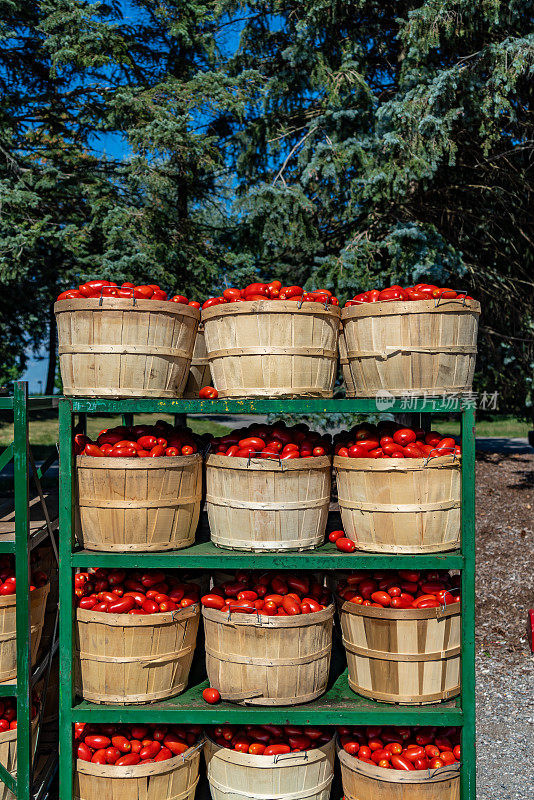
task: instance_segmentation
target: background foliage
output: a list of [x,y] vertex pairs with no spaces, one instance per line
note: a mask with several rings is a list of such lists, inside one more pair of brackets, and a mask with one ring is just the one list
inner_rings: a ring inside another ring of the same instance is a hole
[[[79,0],[0,2],[0,79],[5,100],[0,110],[0,303],[13,310],[0,329],[4,381],[20,368],[24,339],[38,345],[48,334],[50,296],[80,280],[100,274],[142,280],[147,277],[199,297],[257,275],[334,288],[342,301],[361,289],[426,279],[470,290],[484,304],[476,389],[501,392],[500,409],[522,413],[530,401],[533,355],[532,291],[534,226],[532,208],[534,45],[532,0],[417,0],[355,0],[346,3],[329,0],[217,0],[136,0],[95,4]],[[99,136],[120,135],[127,156],[104,155]]]

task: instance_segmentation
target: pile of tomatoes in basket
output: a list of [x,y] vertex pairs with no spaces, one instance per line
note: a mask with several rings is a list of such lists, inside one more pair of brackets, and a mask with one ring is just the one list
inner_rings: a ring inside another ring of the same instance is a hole
[[461,448],[452,437],[446,437],[436,431],[427,432],[419,428],[412,429],[391,421],[380,421],[377,425],[363,424],[354,427],[349,431],[341,432],[334,437],[334,454],[341,457],[358,458],[430,458],[448,456],[460,456]]
[[198,725],[181,725],[139,724],[125,725],[76,723],[74,727],[74,748],[78,759],[102,765],[129,766],[164,761],[183,754],[200,740],[203,729]]
[[268,283],[255,282],[248,285],[243,289],[233,288],[228,288],[223,291],[222,295],[210,298],[203,303],[202,310],[221,304],[249,301],[282,300],[288,300],[300,302],[316,302],[325,305],[339,305],[338,299],[328,290],[305,291],[301,286],[283,286],[279,279]]
[[148,285],[136,285],[130,282],[124,282],[120,285],[104,279],[87,281],[76,289],[70,289],[59,294],[57,301],[65,299],[92,299],[104,297],[109,298],[114,298],[148,300],[169,301],[191,306],[200,309],[200,303],[196,301],[190,301],[186,296],[178,294],[171,297],[156,284]]
[[300,423],[288,428],[284,422],[279,421],[272,425],[254,423],[245,428],[237,429],[225,436],[214,438],[211,445],[211,452],[220,455],[225,455],[233,457],[285,460],[328,455],[331,451],[331,438],[309,430],[306,424]]
[[207,732],[214,742],[222,747],[253,755],[260,755],[271,756],[316,749],[328,743],[332,738],[332,730],[325,728],[272,725],[248,725],[241,727],[226,724],[215,727]]
[[178,575],[156,570],[97,569],[93,572],[79,572],[74,577],[75,604],[77,608],[107,613],[140,615],[170,612],[189,607],[199,602],[200,590],[196,584],[183,581]]
[[204,607],[230,613],[255,614],[274,616],[292,616],[313,613],[323,610],[331,602],[328,590],[312,577],[306,574],[258,573],[238,572],[233,580],[222,583],[201,598],[201,602]]
[[74,448],[76,456],[81,454],[96,457],[160,457],[164,456],[171,457],[189,455],[198,452],[198,446],[191,429],[175,427],[163,420],[159,420],[153,425],[116,426],[110,429],[105,429],[100,432],[95,442],[84,434],[76,434],[74,438]]
[[345,307],[348,307],[365,303],[371,303],[389,301],[448,300],[450,299],[465,300],[470,300],[474,299],[464,292],[457,292],[453,289],[440,287],[432,284],[420,283],[414,286],[402,287],[399,285],[393,285],[382,290],[375,289],[356,294],[352,299],[346,302]]
[[[0,557],[0,596],[15,595],[16,591],[15,559],[13,555],[4,555]],[[30,592],[47,584],[48,580],[46,573],[40,570],[32,570],[30,577]]]
[[413,727],[384,727],[376,726],[358,727],[340,726],[338,730],[339,741],[345,752],[367,763],[380,767],[407,771],[437,769],[460,761],[461,748],[460,743],[461,734],[459,728]]
[[423,571],[399,570],[400,571],[366,572],[356,572],[343,578],[337,585],[337,593],[342,600],[361,605],[385,608],[389,607],[399,609],[422,609],[443,606],[461,601],[460,593],[461,577],[457,574],[450,575],[446,570]]
[[[4,697],[0,699],[0,734],[17,728],[17,701],[15,697]],[[39,698],[35,692],[34,692],[32,696],[31,718],[32,720],[37,716],[39,705]]]

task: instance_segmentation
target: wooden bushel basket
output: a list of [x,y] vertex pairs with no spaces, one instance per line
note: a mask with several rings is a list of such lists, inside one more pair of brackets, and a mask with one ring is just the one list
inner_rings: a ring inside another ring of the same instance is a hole
[[334,605],[315,613],[284,617],[233,613],[229,614],[203,607],[205,638],[206,665],[210,686],[218,689],[223,699],[243,704],[274,706],[295,705],[308,702],[323,694],[327,685],[331,654]]
[[[16,594],[0,596],[0,683],[13,679],[17,676],[16,608]],[[46,603],[51,584],[47,584],[30,592],[31,644],[31,655],[32,665],[35,664],[43,630]]]
[[193,545],[199,519],[202,494],[202,455],[197,453],[186,456],[151,458],[103,458],[80,455],[76,458],[77,499],[79,511],[79,530],[77,536],[84,547],[91,550],[122,552],[137,552],[175,550]]
[[203,743],[199,743],[183,753],[168,760],[149,764],[127,766],[101,765],[77,759],[74,777],[73,800],[193,800],[198,782],[199,774],[200,751]]
[[473,300],[422,300],[411,302],[396,301],[369,303],[344,308],[342,312],[343,329],[347,348],[348,368],[351,374],[357,397],[374,397],[378,391],[386,390],[396,396],[406,392],[414,394],[434,394],[471,392],[476,359],[478,322],[480,314],[480,304]]
[[339,346],[339,358],[345,389],[345,396],[348,398],[352,398],[356,397],[356,393],[347,355],[347,348],[342,326],[339,335],[338,348]]
[[168,301],[134,300],[116,298],[59,300],[54,307],[58,330],[60,367],[64,394],[70,396],[105,397],[124,398],[133,397],[176,398],[182,395],[188,376],[200,314],[199,309]]
[[364,606],[346,601],[340,603],[340,619],[348,667],[348,682],[353,692],[378,701],[402,704],[426,704],[450,699],[460,693],[461,620],[460,603],[425,609],[399,609]]
[[317,749],[274,756],[253,755],[223,748],[207,737],[204,747],[208,778],[212,800],[314,800],[329,800],[332,781],[335,755],[335,746],[334,739]]
[[148,703],[176,696],[185,690],[194,653],[200,616],[199,604],[173,612],[142,615],[115,614],[76,609],[76,691],[82,698],[96,703],[119,704],[139,704]]
[[458,763],[431,770],[402,771],[393,769],[387,769],[366,763],[346,753],[343,749],[338,747],[338,754],[341,766],[343,791],[346,800],[460,800],[460,764]]
[[[0,732],[0,762],[15,779],[17,775],[17,729]],[[2,781],[0,784],[0,800],[16,800],[15,796]],[[34,746],[37,729],[37,723],[38,721],[37,716],[32,722],[31,728],[32,742]]]
[[336,371],[340,310],[337,306],[308,302],[301,304],[291,301],[249,301],[214,306],[202,311],[207,351],[214,383],[220,397],[276,397],[291,396],[332,397]]
[[247,459],[212,454],[206,461],[207,507],[211,538],[215,545],[225,548],[260,552],[269,551],[300,551],[314,548],[323,544],[329,508],[331,483],[331,456],[326,456],[292,459],[286,461],[257,458]]
[[197,332],[189,374],[183,396],[184,398],[193,399],[198,399],[200,389],[212,383],[211,374],[207,353],[203,326],[200,325]]
[[385,553],[429,553],[447,551],[459,547],[461,528],[461,466],[458,457],[448,456],[425,459],[398,458],[384,459],[354,458],[335,456],[334,462],[338,492],[338,498],[345,535],[356,543],[357,549]]

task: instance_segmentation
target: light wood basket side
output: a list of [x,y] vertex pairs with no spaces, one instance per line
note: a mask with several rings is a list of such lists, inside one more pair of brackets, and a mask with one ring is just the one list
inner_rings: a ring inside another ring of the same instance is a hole
[[99,765],[77,759],[74,777],[74,800],[193,800],[198,782],[201,744],[191,748],[183,754],[162,762],[124,767],[118,767],[114,765]]
[[343,790],[346,800],[460,800],[460,763],[433,770],[418,770],[409,772],[372,766],[346,753],[342,748],[338,747],[337,751],[341,766]]
[[339,358],[345,389],[345,396],[348,398],[356,398],[356,392],[354,383],[349,365],[347,354],[347,348],[345,338],[343,331],[343,327],[341,327],[339,335],[338,345],[339,353]]
[[77,535],[83,547],[91,550],[124,552],[136,552],[174,550],[190,546],[194,543],[202,499],[202,457],[199,452],[188,456],[149,458],[98,458],[82,455],[76,457],[76,475],[77,503],[80,514]]
[[273,800],[329,800],[332,781],[335,755],[334,739],[320,748],[302,753],[292,753],[280,756],[256,756],[222,748],[207,737],[204,750],[212,800]]
[[299,304],[291,301],[251,301],[214,306],[202,311],[206,344],[214,385],[220,397],[289,396],[331,397],[336,374],[340,311],[335,305],[326,307],[316,302]]
[[395,301],[363,304],[342,309],[342,321],[347,351],[348,364],[357,397],[375,397],[378,391],[385,390],[396,396],[409,392],[416,394],[462,393],[471,391],[476,359],[478,323],[480,315],[480,304],[473,300],[460,301],[456,300],[428,301],[423,300],[413,302]]
[[334,462],[338,492],[338,498],[345,535],[355,543],[358,549],[372,552],[397,553],[428,553],[448,551],[459,547],[461,530],[461,461],[458,457],[448,456],[426,459],[377,459],[340,457],[336,455]]
[[324,542],[331,491],[331,456],[323,456],[280,461],[257,458],[249,459],[215,455],[210,455],[206,461],[207,507],[211,538],[217,546],[231,549],[255,551],[281,551],[313,549]]
[[58,350],[64,394],[68,396],[109,397],[121,398],[134,397],[174,398],[182,396],[188,376],[200,314],[199,309],[168,301],[136,300],[135,304],[128,299],[104,298],[81,300],[62,300],[55,303],[54,310],[56,317],[59,345]]
[[148,703],[176,696],[185,690],[193,657],[200,618],[200,608],[198,604],[174,612],[145,615],[112,614],[76,609],[75,683],[77,692],[85,699],[97,703],[120,704],[139,704]]
[[426,704],[450,699],[460,693],[461,612],[459,603],[428,609],[399,609],[366,607],[349,602],[341,602],[339,607],[343,641],[347,657],[349,686],[357,693],[378,701],[403,704]]
[[[16,594],[0,596],[0,682],[4,682],[15,678],[17,674],[16,612]],[[49,583],[30,592],[30,618],[31,652],[32,665],[35,664],[40,643],[43,629],[47,598],[50,590],[50,584]]]
[[319,612],[291,617],[274,617],[258,615],[227,614],[211,609],[203,608],[207,673],[211,686],[218,689],[224,699],[244,704],[273,706],[294,705],[311,701],[324,693],[327,685],[331,655],[334,607],[331,605]]
[[[17,729],[0,732],[0,762],[15,779],[17,775]],[[15,796],[2,781],[0,784],[0,800],[16,800]],[[34,748],[36,738],[38,717],[32,721],[31,728],[32,741]]]

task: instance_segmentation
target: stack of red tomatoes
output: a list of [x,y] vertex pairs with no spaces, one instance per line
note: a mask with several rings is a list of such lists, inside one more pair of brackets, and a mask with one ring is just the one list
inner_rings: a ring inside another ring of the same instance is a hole
[[[15,563],[14,556],[10,555],[0,556],[0,596],[12,595],[16,595],[16,586]],[[30,592],[47,584],[48,580],[46,573],[40,570],[32,570],[30,578]]]
[[[0,699],[0,734],[9,730],[13,730],[17,728],[17,702],[15,697],[4,697]],[[38,696],[34,693],[32,697],[31,717],[32,721],[37,715],[40,702]]]
[[398,570],[400,571],[357,572],[345,577],[338,583],[337,592],[340,598],[346,601],[366,606],[401,608],[399,609],[413,608],[420,609],[437,607],[461,601],[460,593],[461,577],[457,575],[450,575],[446,570],[428,571]]
[[368,303],[391,301],[446,300],[450,299],[465,300],[472,300],[473,298],[463,292],[457,292],[451,289],[439,287],[432,284],[420,283],[414,286],[404,287],[397,285],[393,285],[382,290],[375,289],[360,293],[355,295],[352,300],[346,302],[345,307]]
[[234,580],[226,582],[214,588],[200,599],[203,606],[225,612],[266,615],[271,616],[291,616],[319,612],[331,602],[328,590],[307,574],[259,573],[237,572]]
[[305,291],[301,286],[282,286],[281,281],[277,280],[267,283],[256,282],[250,284],[243,289],[228,288],[223,291],[222,295],[210,298],[203,303],[202,308],[204,309],[221,304],[246,301],[287,300],[305,302],[317,302],[323,304],[339,305],[338,299],[328,290]]
[[191,606],[199,602],[200,590],[196,584],[182,581],[179,575],[156,570],[148,571],[116,569],[98,569],[93,572],[79,572],[74,576],[75,598],[76,608],[106,613],[139,615],[144,614],[167,613]]
[[165,301],[169,299],[169,301],[200,308],[200,303],[196,301],[189,301],[185,295],[177,294],[170,298],[158,285],[136,285],[130,282],[125,282],[120,285],[104,279],[99,279],[86,282],[75,289],[68,290],[59,294],[56,300],[71,299],[87,299],[105,297],[128,299],[151,300]]
[[340,744],[347,753],[366,763],[385,768],[408,771],[437,769],[460,761],[460,729],[455,727],[446,728],[426,727],[386,727],[376,726],[358,727],[340,726],[338,730]]
[[269,725],[248,725],[241,727],[226,724],[215,727],[208,732],[211,739],[222,747],[253,755],[273,756],[316,749],[329,742],[333,735],[330,729],[326,728]]
[[377,425],[369,424],[363,424],[355,427],[348,431],[337,434],[334,438],[334,453],[340,457],[361,458],[432,458],[450,455],[459,456],[461,452],[461,448],[452,437],[446,437],[436,431],[427,432],[419,428],[414,429],[405,427],[392,421],[380,421]]
[[122,426],[101,430],[95,442],[84,434],[76,434],[74,441],[75,454],[81,454],[96,457],[152,457],[190,455],[198,451],[198,446],[191,429],[174,427],[165,421],[159,419],[155,425],[135,425],[130,427]]
[[164,761],[184,753],[198,742],[202,733],[201,725],[183,725],[137,724],[127,725],[75,723],[74,744],[77,759],[103,765],[128,766]]
[[273,425],[263,425],[255,423],[245,428],[240,428],[222,437],[212,439],[211,451],[215,454],[246,458],[253,457],[286,460],[300,458],[324,456],[331,452],[331,441],[329,436],[310,431],[307,425],[300,423],[289,428],[282,422],[277,422]]

